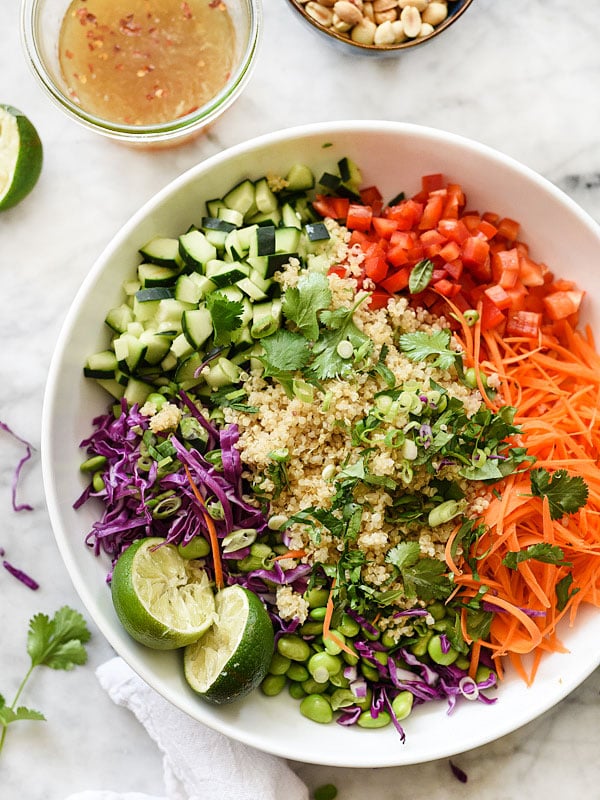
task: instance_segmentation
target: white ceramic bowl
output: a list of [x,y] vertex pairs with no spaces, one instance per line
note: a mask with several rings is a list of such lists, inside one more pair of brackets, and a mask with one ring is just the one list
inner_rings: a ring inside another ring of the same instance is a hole
[[177,235],[195,221],[203,201],[219,195],[246,176],[257,178],[268,171],[284,173],[294,161],[306,162],[318,173],[346,155],[361,165],[366,183],[376,183],[387,199],[402,190],[417,191],[421,175],[440,172],[465,186],[470,208],[495,211],[519,220],[534,258],[547,262],[556,272],[576,281],[588,290],[585,320],[600,331],[600,280],[594,270],[600,254],[600,229],[584,212],[550,183],[515,161],[482,145],[437,130],[395,123],[354,121],[314,125],[267,135],[216,155],[182,175],[146,204],[123,228],[98,259],[74,301],[59,338],[50,371],[44,408],[42,455],[48,507],[58,546],[77,591],[94,622],[125,661],[165,698],[206,725],[264,751],[305,762],[350,767],[378,767],[421,763],[471,749],[511,732],[551,708],[581,683],[599,664],[600,614],[590,609],[580,615],[574,628],[565,627],[561,633],[569,652],[544,659],[533,687],[528,688],[509,671],[494,706],[464,702],[449,716],[443,702],[420,706],[406,722],[407,740],[403,745],[392,727],[372,731],[314,724],[300,716],[297,703],[286,695],[267,699],[258,691],[245,701],[226,707],[213,707],[196,698],[184,681],[179,653],[160,653],[143,648],[128,637],[115,616],[105,578],[107,562],[93,556],[83,541],[97,510],[90,503],[76,513],[71,506],[82,490],[79,443],[90,431],[92,418],[106,408],[106,396],[81,374],[85,356],[104,347],[108,336],[102,323],[106,309],[118,303],[121,281],[133,273],[138,261],[137,249],[155,234]]

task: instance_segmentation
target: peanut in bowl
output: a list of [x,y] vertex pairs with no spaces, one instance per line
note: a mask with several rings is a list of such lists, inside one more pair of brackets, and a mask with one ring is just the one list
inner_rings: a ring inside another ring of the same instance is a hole
[[425,43],[438,36],[457,20],[471,4],[472,0],[376,0],[372,2],[361,0],[288,0],[291,9],[299,14],[311,28],[343,50],[374,56],[392,56]]

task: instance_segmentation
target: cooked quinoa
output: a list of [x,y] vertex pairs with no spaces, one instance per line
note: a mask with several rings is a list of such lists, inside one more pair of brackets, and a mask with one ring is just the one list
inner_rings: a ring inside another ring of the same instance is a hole
[[[309,507],[329,508],[340,472],[359,457],[350,435],[354,426],[366,417],[385,385],[380,375],[367,368],[353,372],[350,378],[326,380],[311,402],[289,396],[281,384],[263,379],[259,373],[251,374],[245,384],[249,405],[257,410],[251,413],[226,407],[225,421],[239,425],[240,435],[238,446],[245,469],[244,477],[264,495],[271,498],[270,515],[286,519]],[[446,319],[433,317],[424,309],[411,308],[406,298],[392,298],[385,309],[372,310],[363,302],[354,312],[354,323],[374,344],[368,360],[376,365],[383,351],[385,367],[393,374],[397,387],[412,381],[426,391],[432,380],[462,402],[469,417],[480,408],[482,395],[458,382],[455,374],[424,363],[413,363],[396,346],[399,334],[420,331],[433,332],[449,326]],[[361,578],[374,589],[395,589],[393,567],[385,561],[388,550],[403,540],[418,541],[422,555],[444,560],[444,547],[455,521],[431,527],[425,524],[401,526],[388,521],[388,511],[394,501],[392,493],[383,487],[361,485],[355,497],[364,509],[357,545],[366,555]],[[355,276],[363,256],[348,246],[346,230],[327,220],[331,239],[314,258],[313,269],[343,262],[348,268],[348,278],[328,275],[332,298],[330,310],[353,306],[358,290]],[[407,483],[404,458],[380,436],[373,440],[368,462],[370,474],[394,479],[400,488],[393,491],[430,493],[431,476],[424,467],[415,467]],[[335,564],[344,545],[323,528],[317,537],[310,537],[304,524],[293,523],[286,530],[288,549],[304,551],[303,562]],[[465,494],[465,516],[477,516],[487,505],[487,490],[480,484],[459,478],[456,465],[440,465],[436,477],[456,481]],[[306,601],[288,587],[277,591],[277,606],[282,619],[307,618]],[[269,475],[273,451],[289,452],[285,484],[278,488]],[[300,265],[293,260],[277,278],[284,289],[298,284]],[[382,629],[394,625],[394,635],[410,633],[410,623],[390,617],[379,622]],[[398,598],[392,610],[415,605],[415,598]],[[408,423],[408,416],[394,421],[397,426]]]

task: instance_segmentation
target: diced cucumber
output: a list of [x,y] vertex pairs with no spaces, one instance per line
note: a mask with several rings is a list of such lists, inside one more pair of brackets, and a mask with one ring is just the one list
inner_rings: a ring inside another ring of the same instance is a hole
[[141,287],[141,283],[137,280],[133,279],[131,280],[127,280],[123,282],[122,286],[124,294],[128,297],[134,296]]
[[282,224],[287,227],[294,227],[301,228],[302,223],[299,215],[291,204],[292,203],[285,203],[281,208]]
[[[217,217],[203,217],[202,222],[202,227],[203,231],[212,230],[223,231],[227,233],[237,228],[237,225],[224,219]],[[223,208],[227,208],[224,205]]]
[[236,261],[241,259],[248,252],[248,248],[242,240],[238,229],[236,229],[227,234],[224,245],[226,254],[232,260]]
[[362,182],[362,174],[357,164],[348,157],[344,157],[338,161],[338,169],[340,174],[341,180],[345,187],[353,193],[358,195]]
[[275,252],[282,253],[289,253],[296,252],[299,246],[301,231],[295,227],[280,227],[275,230]]
[[160,363],[169,351],[172,343],[172,338],[161,333],[150,331],[143,331],[140,335],[139,340],[146,348],[144,359],[148,364],[155,365]]
[[158,301],[174,297],[174,291],[171,287],[161,286],[156,286],[148,288],[141,288],[136,292],[135,297],[138,303],[144,303],[158,300]]
[[208,277],[196,272],[191,272],[193,273],[180,275],[175,286],[175,299],[188,303],[196,305],[208,294],[215,289],[215,285]]
[[[250,281],[256,285],[260,290],[266,294],[269,290],[273,284],[272,279],[264,278],[260,271],[255,269],[251,269],[249,277]],[[241,289],[243,290],[243,287],[239,283]]]
[[132,406],[136,404],[142,406],[145,402],[149,394],[154,391],[154,387],[152,385],[134,378],[131,378],[128,383],[123,395],[129,406]]
[[226,262],[214,259],[206,263],[206,275],[215,285],[217,289],[236,284],[238,281],[249,275],[250,267],[239,262]]
[[259,256],[269,255],[276,252],[276,230],[274,226],[262,226],[257,228],[256,233],[256,255]]
[[213,199],[206,202],[206,207],[208,214],[214,218],[217,218],[219,209],[225,207],[225,204],[222,199],[218,198],[217,199]]
[[105,350],[89,356],[84,366],[84,373],[85,377],[100,379],[113,379],[118,368],[118,361],[114,351],[110,350]]
[[255,194],[255,188],[253,182],[248,179],[242,181],[234,187],[222,198],[224,203],[228,208],[236,210],[242,214],[244,218],[248,215],[256,213]]
[[125,391],[125,387],[114,380],[108,379],[97,379],[98,385],[108,392],[111,396],[117,400],[120,400],[123,396]]
[[314,176],[309,167],[303,164],[294,164],[288,172],[285,179],[287,184],[287,189],[290,191],[305,191],[313,188],[315,183]]
[[213,325],[211,315],[207,308],[203,306],[196,309],[185,310],[182,315],[182,331],[186,339],[195,349],[199,349],[211,335],[213,331]]
[[255,203],[259,213],[270,213],[278,208],[278,199],[271,189],[266,178],[262,178],[255,182]]
[[138,266],[138,276],[142,288],[159,287],[170,286],[174,284],[179,273],[179,268],[175,267],[170,267],[144,262]]
[[179,301],[174,298],[159,300],[159,303],[155,318],[157,324],[166,323],[172,325],[174,330],[181,331],[181,318],[183,311],[193,307],[193,305]]
[[320,222],[307,223],[305,226],[305,230],[309,241],[313,242],[326,240],[330,238],[329,232],[324,222],[318,221]]
[[281,222],[281,211],[277,208],[270,212],[259,212],[252,214],[246,215],[245,219],[247,223],[261,225],[271,225],[278,226]]
[[221,357],[214,362],[213,361],[203,376],[206,382],[211,388],[215,389],[235,383],[239,380],[241,369],[237,365],[227,358]]
[[180,361],[175,371],[175,380],[183,389],[190,389],[204,381],[204,375],[196,375],[196,372],[204,362],[204,356],[197,352],[195,352],[186,358]]
[[139,338],[144,331],[145,330],[144,325],[142,322],[136,320],[129,323],[127,326],[126,332],[138,338]]
[[178,361],[190,355],[193,351],[193,344],[192,346],[183,332],[175,337],[171,343],[170,352],[176,359],[172,366],[174,367]]
[[162,266],[176,268],[178,263],[178,239],[156,236],[139,249],[140,253],[146,261]]
[[266,292],[261,288],[249,277],[237,281],[237,286],[254,302],[266,300],[268,296]]
[[241,227],[244,222],[244,216],[242,212],[235,208],[229,208],[225,206],[218,209],[218,218],[230,223],[237,227]]
[[257,339],[267,336],[276,331],[281,326],[281,301],[277,300],[272,300],[254,304],[253,309],[253,316],[251,330],[252,336]]
[[208,242],[215,247],[217,251],[221,251],[225,248],[225,243],[230,232],[222,229],[207,228],[204,233]]
[[250,256],[245,260],[251,267],[251,276],[253,272],[258,274],[264,278],[268,271],[269,261],[267,256]]
[[223,296],[227,299],[233,302],[240,302],[244,300],[244,295],[242,291],[239,287],[235,285],[226,286],[215,291],[215,295],[217,293]]
[[194,229],[184,234],[179,237],[179,253],[185,264],[189,267],[195,268],[202,267],[211,259],[215,259],[217,254],[215,245],[211,243],[203,232],[196,229]]
[[145,357],[147,346],[139,339],[131,334],[127,333],[123,333],[113,341],[113,345],[115,354],[119,367],[130,374],[134,373]]
[[129,323],[133,321],[134,317],[132,308],[125,303],[121,304],[121,305],[109,310],[105,318],[105,322],[114,332],[121,333],[126,330]]

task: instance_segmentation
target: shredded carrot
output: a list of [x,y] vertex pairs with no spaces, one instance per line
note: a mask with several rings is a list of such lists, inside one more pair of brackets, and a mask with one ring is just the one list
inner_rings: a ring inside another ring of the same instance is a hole
[[333,597],[333,593],[335,586],[335,578],[332,582],[326,606],[326,612],[323,623],[323,631],[322,633],[323,639],[328,639],[338,646],[342,650],[351,655],[356,657],[356,652],[346,645],[336,634],[331,631],[330,626],[334,608]]
[[187,465],[184,464],[185,472],[195,497],[199,503],[208,531],[211,544],[215,576],[215,583],[218,590],[223,588],[224,582],[219,543],[214,522],[208,511],[204,500],[195,482]]
[[296,550],[291,550],[277,556],[273,558],[273,561],[277,561],[290,558],[301,558],[307,555],[306,551],[302,549]]
[[[589,493],[587,504],[576,512],[553,520],[548,498],[533,495],[528,469],[500,481],[480,519],[485,531],[476,544],[478,554],[485,553],[477,562],[477,576],[469,568],[474,551],[451,557],[459,527],[454,529],[446,544],[445,559],[456,583],[454,598],[467,601],[487,586],[483,601],[495,609],[488,640],[472,642],[469,674],[474,677],[482,648],[488,648],[500,678],[504,673],[502,660],[505,656],[525,682],[532,683],[545,653],[566,651],[556,628],[563,619],[573,624],[578,610],[587,603],[600,608],[600,412],[600,355],[596,352],[589,328],[583,334],[564,319],[544,329],[538,338],[504,337],[495,330],[482,333],[480,324],[474,327],[471,353],[476,371],[496,375],[500,382],[498,396],[516,407],[515,422],[522,429],[515,445],[524,447],[536,459],[531,468],[545,468],[550,474],[561,469],[586,481]],[[514,570],[503,561],[509,553],[543,543],[560,548],[567,563],[549,564],[532,558],[519,562]],[[565,578],[571,580],[567,601],[558,608],[557,586]],[[460,616],[461,631],[468,644],[466,608]],[[489,400],[479,385],[485,404]]]

